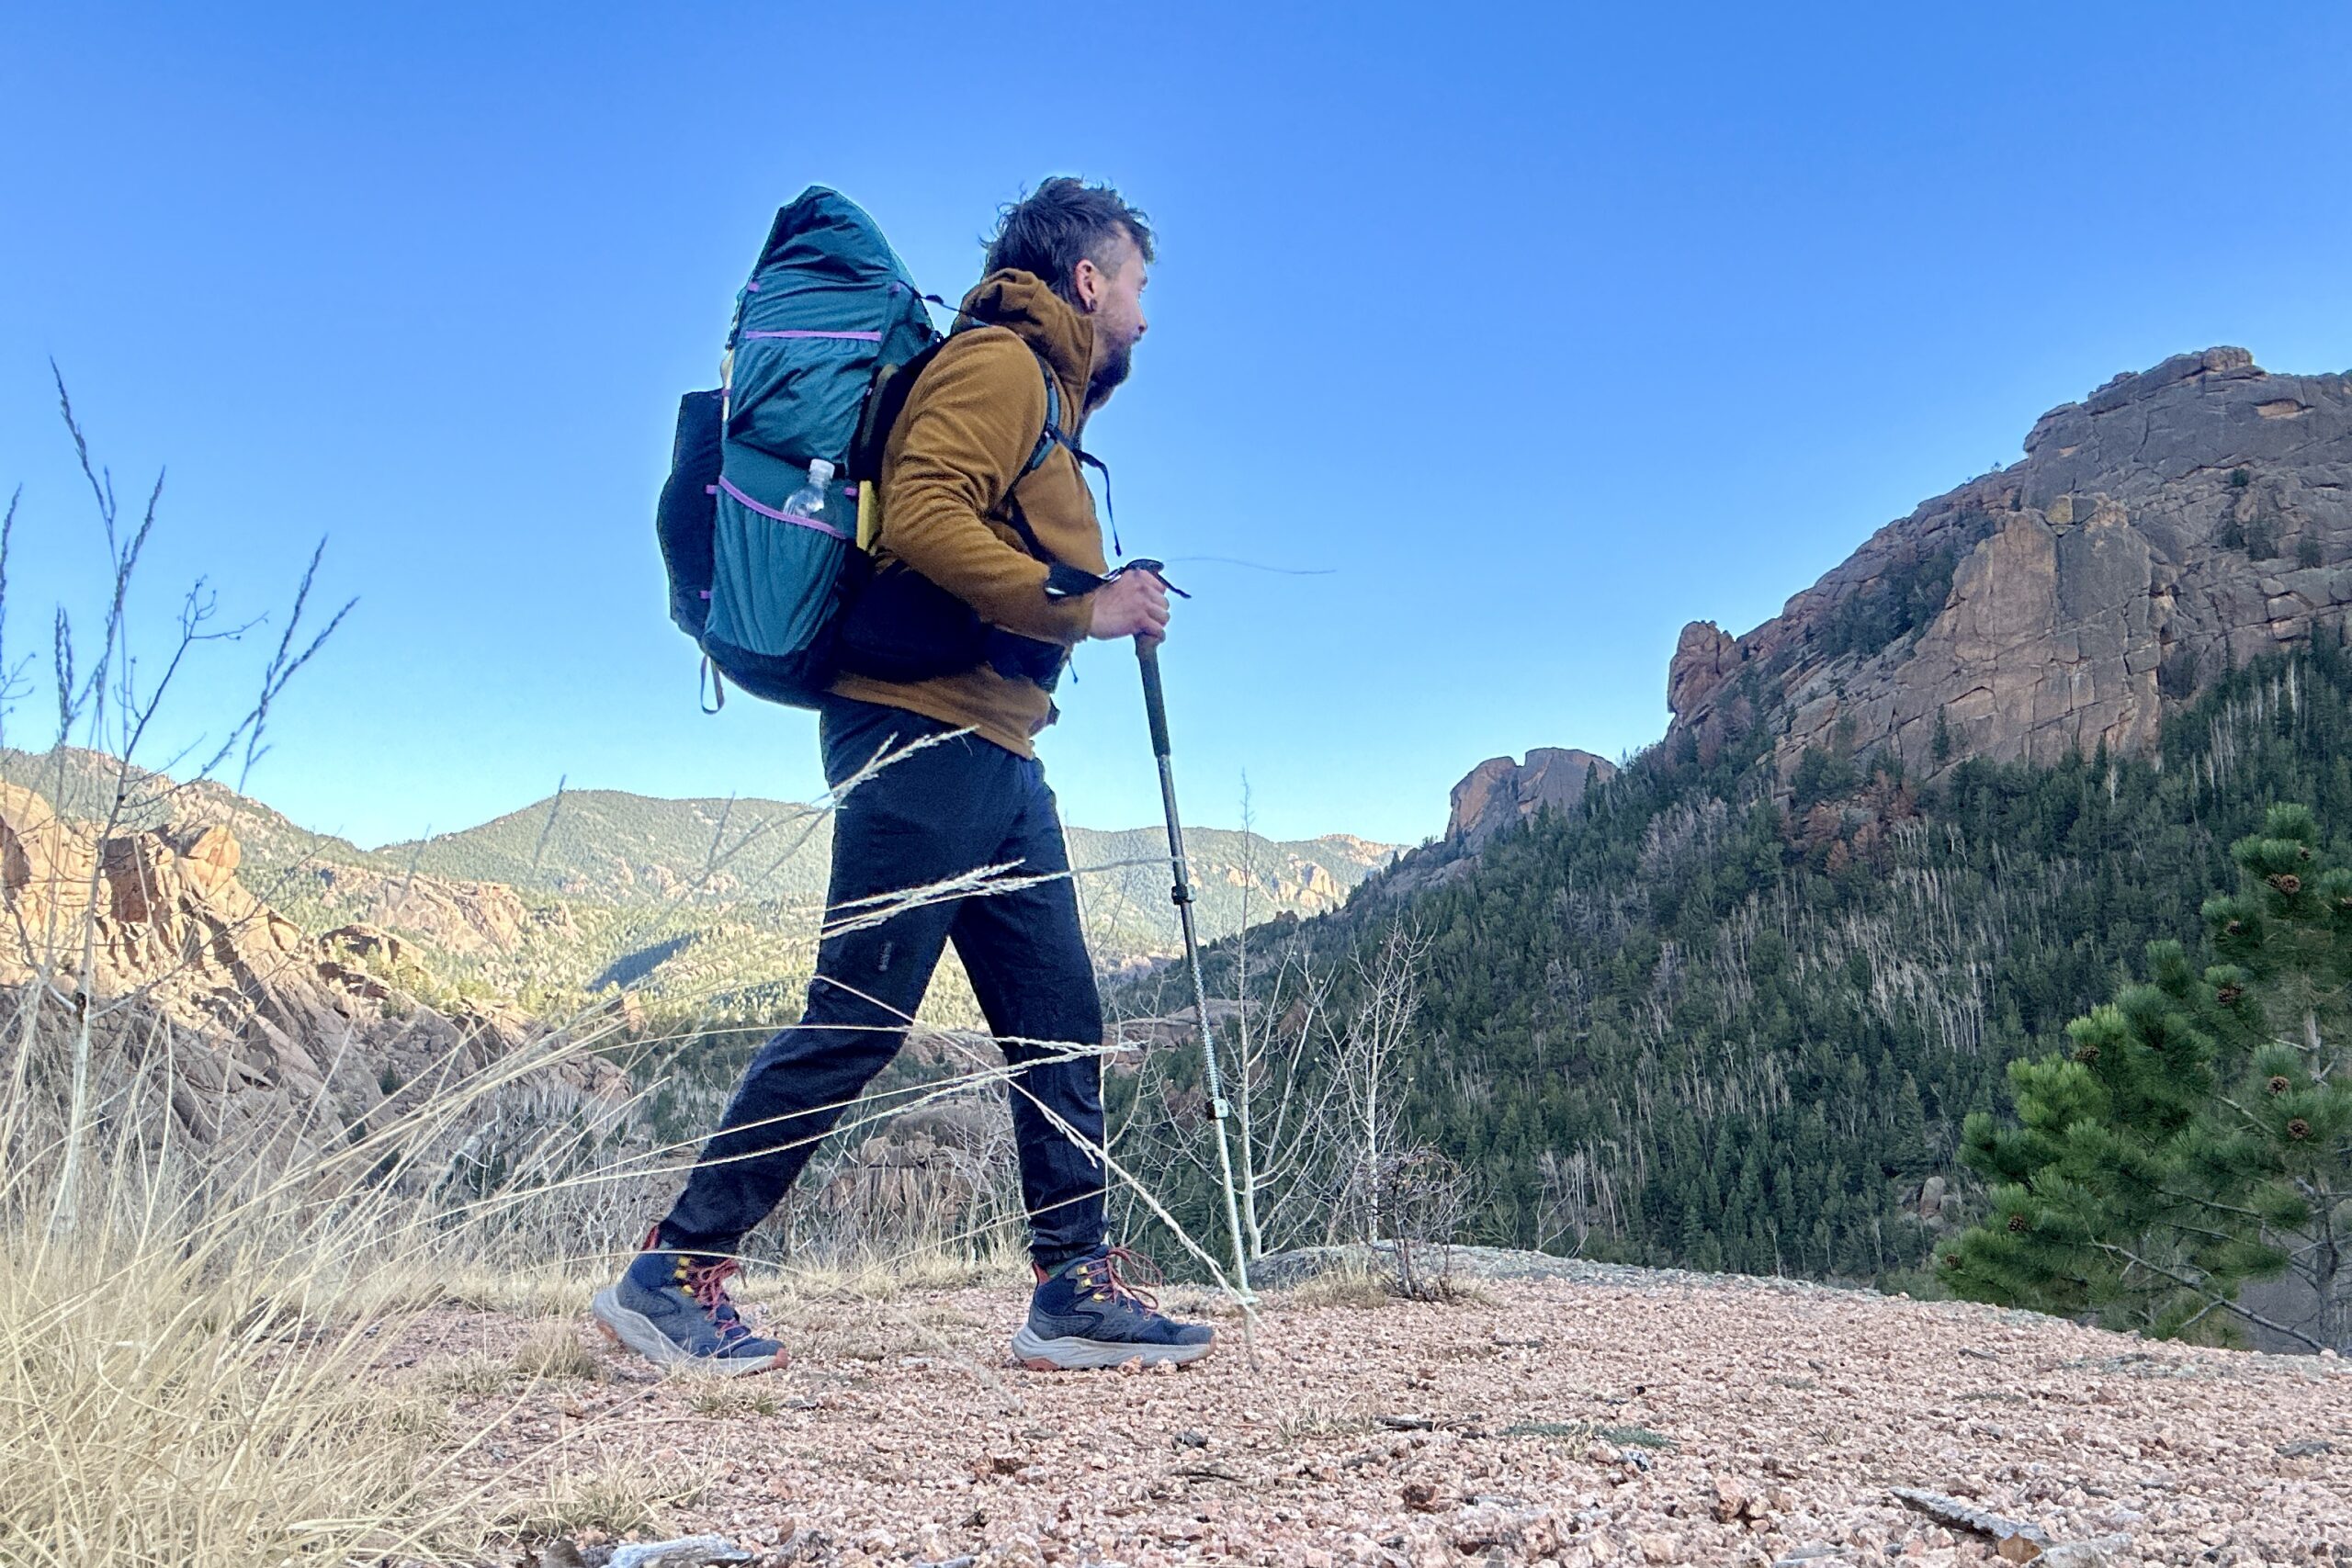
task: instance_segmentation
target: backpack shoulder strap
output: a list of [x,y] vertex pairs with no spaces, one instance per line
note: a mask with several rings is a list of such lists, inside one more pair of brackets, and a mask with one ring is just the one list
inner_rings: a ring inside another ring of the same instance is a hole
[[876,364],[862,401],[855,430],[847,457],[847,479],[852,482],[878,481],[888,435],[899,420],[916,381],[942,350],[948,339],[937,337],[902,365]]
[[[1114,511],[1111,508],[1108,468],[1098,458],[1084,451],[1061,426],[1062,394],[1050,367],[1041,354],[1037,356],[1046,392],[1046,422],[1030,457],[1015,482],[1042,466],[1055,446],[1066,447],[1080,468],[1091,467],[1103,476],[1104,504],[1112,530],[1114,552],[1125,554],[1117,537]],[[1052,557],[1038,547],[1015,505],[1015,525],[1036,556],[1052,562]]]
[[1020,477],[1025,477],[1041,467],[1057,445],[1067,444],[1068,438],[1061,427],[1061,395],[1057,381],[1043,357],[1039,355],[1038,362],[1043,377],[1046,399],[1046,410],[1044,425]]

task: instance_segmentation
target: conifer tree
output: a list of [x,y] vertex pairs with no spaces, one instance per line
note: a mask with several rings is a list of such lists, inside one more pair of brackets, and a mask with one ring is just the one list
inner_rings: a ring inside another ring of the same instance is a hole
[[1906,1071],[1902,1075],[1892,1109],[1890,1132],[1889,1166],[1899,1174],[1909,1178],[1924,1175],[1935,1162],[1928,1145],[1927,1121],[1921,1094],[1914,1076]]
[[[1996,1184],[1991,1214],[1944,1250],[1939,1272],[1961,1295],[2100,1317],[2162,1335],[2213,1331],[2232,1317],[2312,1347],[2352,1349],[2352,870],[2323,865],[2318,829],[2308,808],[2286,805],[2270,808],[2261,830],[2232,846],[2243,890],[2208,900],[2203,912],[2216,964],[2199,973],[2177,942],[2151,944],[2151,983],[2132,986],[2068,1027],[2069,1054],[2010,1066],[2018,1126],[1999,1128],[1981,1111],[1967,1118],[1962,1158]],[[2287,1275],[2302,1283],[2312,1310],[2282,1323],[2237,1302],[2245,1282]]]

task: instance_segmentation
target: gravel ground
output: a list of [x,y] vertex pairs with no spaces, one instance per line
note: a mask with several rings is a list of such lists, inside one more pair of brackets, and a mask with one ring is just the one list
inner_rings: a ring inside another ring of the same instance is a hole
[[[769,1314],[798,1359],[790,1371],[726,1383],[662,1378],[578,1328],[594,1374],[498,1389],[483,1375],[548,1325],[485,1313],[436,1313],[401,1376],[452,1391],[460,1429],[493,1426],[476,1469],[521,1499],[537,1488],[594,1498],[598,1477],[625,1476],[669,1492],[655,1534],[723,1533],[768,1563],[1165,1564],[1226,1561],[1268,1564],[1953,1562],[1996,1562],[1990,1537],[1938,1524],[1894,1499],[1890,1487],[1925,1488],[2040,1530],[2050,1543],[2097,1542],[2071,1561],[2206,1564],[2352,1562],[2352,1363],[2152,1344],[2030,1314],[1762,1281],[1616,1270],[1600,1279],[1481,1279],[1462,1302],[1365,1305],[1278,1292],[1261,1309],[1255,1370],[1227,1314],[1216,1355],[1182,1371],[1039,1375],[1010,1367],[1004,1343],[1022,1304],[1015,1289],[907,1293],[889,1303],[797,1301]],[[594,1562],[609,1540],[586,1506],[562,1525]],[[1208,1298],[1179,1292],[1171,1303],[1216,1316]]]

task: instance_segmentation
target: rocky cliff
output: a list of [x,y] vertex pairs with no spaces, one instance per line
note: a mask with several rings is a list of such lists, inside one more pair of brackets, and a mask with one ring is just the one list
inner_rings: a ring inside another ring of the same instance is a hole
[[2352,378],[2266,373],[2245,349],[2221,346],[2117,378],[2033,423],[2021,461],[1966,483],[1886,526],[1772,619],[1736,639],[1707,621],[1685,628],[1668,674],[1669,737],[1689,736],[1702,749],[1760,717],[1773,724],[1783,779],[1808,748],[1894,751],[1915,773],[1931,773],[1962,758],[2053,760],[2074,748],[2146,753],[2164,713],[2220,670],[2342,621],[2352,598]]
[[[521,1061],[553,1040],[548,1031],[510,1009],[457,1001],[427,1006],[412,987],[422,976],[391,934],[355,924],[311,938],[255,897],[241,882],[242,845],[223,826],[99,832],[59,815],[40,795],[0,783],[0,984],[27,1006],[48,1010],[50,1038],[90,1021],[101,1073],[124,1085],[158,1070],[174,1121],[201,1145],[257,1138],[318,1146],[382,1122],[435,1082]],[[629,1092],[626,1077],[599,1058],[574,1051],[527,1076],[527,1089],[560,1100],[616,1103]],[[11,1028],[11,1050],[26,1036]]]

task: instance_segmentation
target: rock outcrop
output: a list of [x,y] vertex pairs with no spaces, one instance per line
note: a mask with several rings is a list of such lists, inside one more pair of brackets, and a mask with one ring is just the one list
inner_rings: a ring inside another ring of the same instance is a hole
[[447,955],[480,956],[514,953],[529,931],[553,921],[570,924],[560,907],[533,908],[508,885],[411,874],[394,874],[361,866],[321,864],[309,868],[320,904],[368,924],[398,931]]
[[1668,674],[1668,707],[1676,715],[1694,711],[1721,687],[1724,680],[1737,669],[1740,658],[1738,642],[1711,621],[1688,624],[1680,635]]
[[[201,1145],[239,1138],[320,1146],[396,1114],[417,1086],[447,1081],[549,1046],[554,1038],[520,1012],[463,1001],[428,1006],[400,984],[405,957],[399,939],[374,927],[346,926],[314,940],[254,897],[239,880],[240,843],[220,825],[96,836],[87,826],[61,818],[43,797],[17,784],[0,785],[0,986],[69,1020],[98,1020],[99,1055],[126,1075],[163,1063],[172,1116]],[[527,1076],[537,1093],[612,1104],[628,1095],[627,1077],[599,1058],[572,1050]]]
[[1967,757],[2052,761],[2075,748],[2143,754],[2154,745],[2162,714],[2222,669],[2342,622],[2352,599],[2352,378],[2267,374],[2241,348],[2179,355],[2042,415],[2027,436],[2023,460],[1963,485],[1883,528],[1774,618],[1736,640],[1705,621],[1685,628],[1668,678],[1671,729],[1706,741],[1761,718],[1778,729],[1777,758],[1785,779],[1808,747],[1891,750],[1921,775]]
[[1562,810],[1580,803],[1590,777],[1605,783],[1618,772],[1611,761],[1578,749],[1538,748],[1530,751],[1523,765],[1506,755],[1483,761],[1453,787],[1446,839],[1476,849],[1507,828],[1528,819],[1546,805]]

